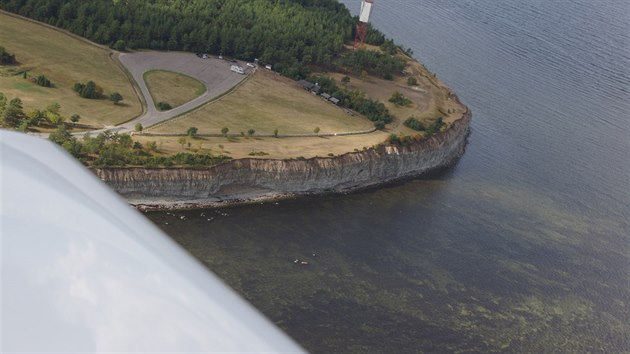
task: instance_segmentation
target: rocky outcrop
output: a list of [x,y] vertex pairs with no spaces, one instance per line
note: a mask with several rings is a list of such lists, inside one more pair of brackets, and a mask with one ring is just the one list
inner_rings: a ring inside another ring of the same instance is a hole
[[463,154],[469,132],[470,114],[468,110],[460,119],[452,123],[448,129],[429,138],[404,145],[392,145],[326,158],[313,158],[304,160],[238,159],[205,169],[175,168],[168,169],[136,168],[120,168],[92,169],[96,175],[133,204],[141,204],[151,207],[188,207],[229,202],[243,202],[271,198],[280,196],[350,191],[376,185],[402,178],[418,175],[453,163]]

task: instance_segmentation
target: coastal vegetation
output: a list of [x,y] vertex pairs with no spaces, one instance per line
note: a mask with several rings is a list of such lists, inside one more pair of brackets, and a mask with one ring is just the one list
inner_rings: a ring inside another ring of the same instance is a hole
[[[78,113],[81,117],[81,123],[95,128],[122,123],[140,114],[141,105],[131,83],[123,72],[109,56],[110,51],[90,44],[82,40],[40,24],[0,13],[0,42],[16,59],[16,65],[0,66],[0,91],[8,97],[20,97],[25,111],[42,108],[52,102],[58,102],[62,107],[61,114],[68,116]],[[104,100],[85,100],[72,90],[76,82],[85,83],[91,80],[111,92],[119,92],[125,99],[123,104],[112,106],[111,102]],[[51,87],[43,87],[30,80],[41,75],[51,82]]]
[[209,167],[231,159],[230,157],[223,155],[215,155],[208,151],[182,152],[171,155],[160,154],[158,145],[154,142],[148,142],[143,145],[138,142],[134,142],[129,134],[112,134],[105,132],[93,137],[88,133],[80,140],[69,133],[64,125],[60,125],[56,130],[49,135],[50,140],[60,145],[71,154],[87,166],[100,167],[116,167],[131,166],[154,167],[166,167],[183,166],[196,168]]
[[154,101],[158,110],[163,111],[169,110],[190,101],[206,92],[206,86],[198,80],[184,74],[163,70],[150,70],[143,75],[145,82]]

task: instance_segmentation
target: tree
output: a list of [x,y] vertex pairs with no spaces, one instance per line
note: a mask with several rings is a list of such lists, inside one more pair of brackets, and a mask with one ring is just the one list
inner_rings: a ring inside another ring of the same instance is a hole
[[221,129],[221,134],[225,137],[227,137],[227,135],[229,131],[230,130],[226,127],[225,127]]
[[59,114],[60,112],[61,107],[59,103],[56,102],[52,102],[46,106],[46,111],[51,112],[49,113]]
[[255,134],[255,130],[253,129],[249,129],[248,131],[248,135],[251,136],[253,136]]
[[194,127],[189,127],[187,130],[187,135],[191,137],[195,136],[197,134],[198,130],[198,128]]
[[102,94],[102,88],[98,87],[93,81],[89,81],[85,84],[78,82],[74,84],[73,89],[76,92],[83,98],[94,99],[101,98]]
[[73,138],[72,137],[70,133],[69,133],[64,125],[59,125],[56,130],[49,135],[49,140],[50,140],[60,145],[61,145]]
[[407,106],[411,104],[412,102],[411,100],[407,98],[401,93],[397,91],[395,91],[390,98],[389,101],[393,103],[397,106]]
[[347,85],[350,81],[351,80],[349,76],[345,75],[342,79],[341,82],[345,85]]
[[410,86],[414,86],[418,84],[417,79],[414,77],[409,77],[407,80],[407,84]]
[[44,75],[40,75],[35,79],[35,83],[40,86],[45,87],[51,87],[52,85],[51,81]]
[[32,109],[26,113],[25,117],[28,121],[30,126],[38,126],[45,117],[45,113],[37,109]]
[[157,106],[158,110],[163,111],[169,110],[172,109],[171,105],[169,103],[162,101],[161,101],[157,103]]
[[52,124],[56,126],[60,125],[63,121],[63,117],[60,114],[51,112],[52,111],[46,111],[45,114],[48,121]]
[[0,92],[0,115],[1,115],[6,107],[7,103],[7,99],[5,95],[4,94]]
[[366,70],[362,70],[360,74],[362,82],[363,80],[364,82],[367,78],[368,72]]
[[137,132],[141,132],[143,129],[143,127],[141,123],[136,123],[134,127],[134,130]]
[[70,119],[73,123],[78,123],[81,117],[77,114],[73,114]]
[[273,136],[274,134],[274,137],[278,138],[279,129],[278,131],[278,129],[274,129]]
[[113,44],[112,48],[117,51],[125,51],[126,47],[126,43],[124,40],[120,39]]
[[320,130],[320,129],[319,127],[315,127],[313,131],[315,134],[319,134]]
[[181,136],[179,137],[178,138],[178,143],[183,146],[181,147],[183,148],[187,141],[186,137]]
[[8,52],[5,48],[0,46],[0,65],[11,65],[16,64],[15,55],[12,54]]
[[7,104],[2,113],[0,117],[2,122],[5,126],[12,127],[16,127],[20,125],[21,121],[24,117],[22,105],[22,101],[18,98],[14,98]]
[[114,104],[118,104],[119,102],[123,100],[123,98],[121,94],[117,92],[112,92],[114,93],[111,93],[109,98]]

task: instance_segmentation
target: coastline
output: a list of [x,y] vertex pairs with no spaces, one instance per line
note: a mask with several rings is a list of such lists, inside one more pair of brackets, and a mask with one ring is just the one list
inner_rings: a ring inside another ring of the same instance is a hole
[[[126,199],[128,203],[140,210],[172,210],[222,207],[266,202],[302,196],[352,192],[373,187],[424,174],[454,164],[464,152],[470,130],[471,111],[466,106],[466,111],[445,130],[430,137],[403,145],[393,145],[381,146],[358,152],[351,152],[333,157],[317,157],[301,160],[296,159],[282,160],[245,158],[228,161],[222,164],[203,169],[177,168],[92,168],[93,173]],[[457,96],[452,97],[459,102]]]

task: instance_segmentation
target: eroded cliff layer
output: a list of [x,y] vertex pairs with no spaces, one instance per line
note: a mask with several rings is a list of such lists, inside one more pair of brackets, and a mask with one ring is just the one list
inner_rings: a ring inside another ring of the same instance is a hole
[[92,169],[96,175],[133,204],[142,204],[152,207],[182,207],[198,205],[209,205],[219,202],[242,202],[279,196],[349,191],[376,185],[402,178],[421,174],[453,163],[463,154],[469,132],[470,112],[468,111],[445,131],[423,140],[405,145],[386,146],[359,152],[348,153],[337,157],[315,158],[304,160],[238,159],[205,169],[175,168],[120,168]]

